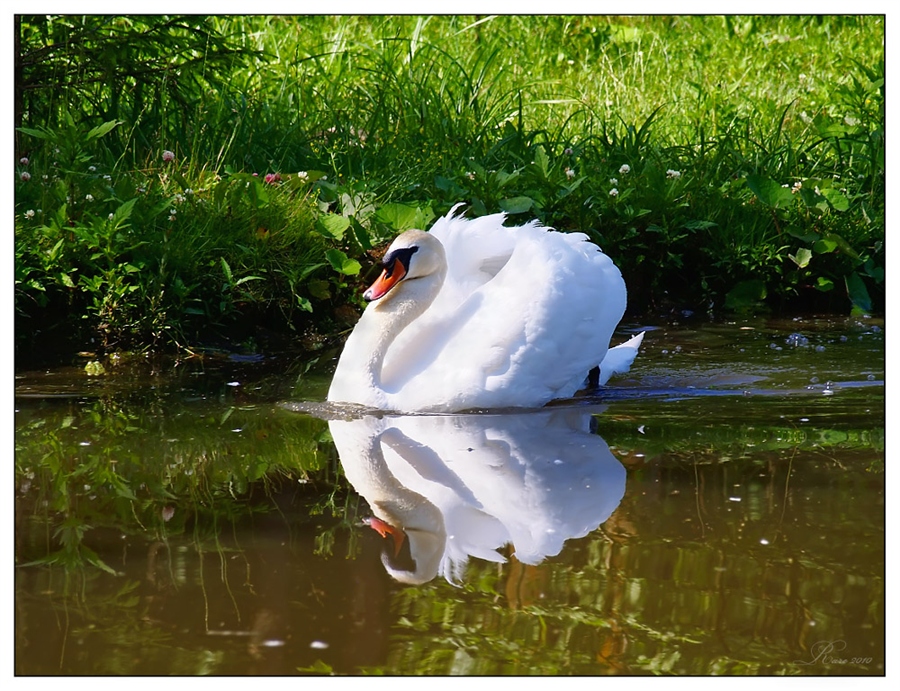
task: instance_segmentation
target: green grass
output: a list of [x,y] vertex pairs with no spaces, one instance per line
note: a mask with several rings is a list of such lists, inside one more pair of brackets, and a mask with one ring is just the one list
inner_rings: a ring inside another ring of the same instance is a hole
[[882,309],[884,265],[884,18],[879,16],[686,17],[254,17],[22,18],[17,110],[21,113],[16,190],[16,328],[25,341],[54,330],[111,348],[192,344],[211,329],[233,335],[256,323],[280,330],[337,332],[352,322],[351,307],[372,266],[371,251],[404,228],[424,225],[462,200],[471,216],[507,210],[513,223],[536,217],[555,228],[586,231],[618,263],[629,287],[631,314],[642,315],[684,309],[720,312],[755,309],[873,312]]

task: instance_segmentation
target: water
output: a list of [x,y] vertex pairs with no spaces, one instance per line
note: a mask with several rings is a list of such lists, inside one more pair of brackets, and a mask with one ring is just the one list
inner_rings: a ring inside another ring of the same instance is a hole
[[463,674],[572,675],[706,674],[881,675],[885,669],[884,334],[877,320],[833,319],[670,324],[650,331],[631,373],[601,395],[527,413],[405,417],[375,415],[329,421],[324,399],[333,352],[310,358],[203,358],[162,365],[138,358],[105,363],[106,374],[88,377],[82,366],[16,374],[15,667],[19,675]]

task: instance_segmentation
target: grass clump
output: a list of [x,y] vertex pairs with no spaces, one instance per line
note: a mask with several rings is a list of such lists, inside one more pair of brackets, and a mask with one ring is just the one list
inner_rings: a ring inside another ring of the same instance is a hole
[[431,17],[40,17],[20,17],[17,83],[18,163],[16,185],[16,300],[19,330],[28,335],[56,324],[106,345],[188,343],[213,326],[232,332],[238,324],[259,324],[282,330],[341,329],[340,311],[354,305],[357,275],[370,271],[372,250],[406,227],[423,227],[461,200],[471,216],[505,210],[515,223],[534,216],[551,226],[588,233],[623,268],[633,314],[673,309],[709,310],[788,309],[868,312],[881,309],[884,271],[884,18],[879,16]]

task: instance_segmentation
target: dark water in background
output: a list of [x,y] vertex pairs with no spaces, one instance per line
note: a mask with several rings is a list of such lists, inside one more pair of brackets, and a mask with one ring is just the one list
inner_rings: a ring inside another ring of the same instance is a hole
[[[161,365],[138,359],[104,363],[105,374],[90,376],[78,367],[16,374],[15,667],[17,674],[557,674],[561,675],[716,674],[881,675],[885,669],[885,485],[884,334],[879,320],[803,320],[667,325],[649,331],[634,367],[599,396],[526,414],[397,417],[380,415],[329,422],[321,419],[333,352],[308,359],[210,356]],[[388,525],[405,530],[402,541],[379,535]],[[287,401],[313,401],[292,411]]]

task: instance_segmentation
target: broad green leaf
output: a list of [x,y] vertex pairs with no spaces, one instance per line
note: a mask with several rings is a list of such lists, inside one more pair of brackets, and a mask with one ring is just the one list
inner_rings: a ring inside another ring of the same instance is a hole
[[800,248],[797,252],[796,256],[789,254],[789,258],[800,268],[805,268],[809,263],[812,257],[812,252],[807,248]]
[[832,252],[838,247],[838,243],[832,238],[827,236],[817,241],[813,246],[813,251],[819,254],[824,254]]
[[337,240],[342,240],[346,231],[350,226],[350,220],[346,217],[334,214],[325,214],[318,217],[316,224],[316,230],[324,236]]
[[815,288],[822,292],[828,292],[834,288],[834,283],[832,279],[825,277],[821,276],[817,278]]
[[525,196],[520,196],[502,200],[499,203],[500,208],[506,212],[512,214],[525,212],[532,208],[534,201],[532,198]]
[[834,209],[838,211],[847,211],[850,205],[847,197],[838,190],[833,188],[826,188],[821,190],[821,194],[825,197]]
[[343,252],[337,249],[328,249],[325,254],[327,259],[333,268],[340,273],[346,275],[357,275],[361,269],[361,265],[357,260],[350,258]]
[[400,203],[388,203],[379,208],[374,215],[376,219],[386,224],[396,231],[401,232],[409,229],[418,228],[422,229],[418,223],[422,216],[418,207]]
[[770,207],[775,208],[784,207],[791,203],[793,196],[790,189],[784,187],[773,180],[760,175],[754,174],[746,177],[747,185],[760,201]]

